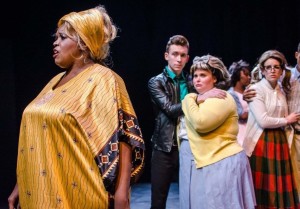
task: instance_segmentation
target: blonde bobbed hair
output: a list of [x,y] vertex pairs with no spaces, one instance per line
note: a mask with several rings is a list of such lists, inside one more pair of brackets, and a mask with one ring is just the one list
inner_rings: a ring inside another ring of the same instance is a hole
[[190,69],[190,73],[193,77],[194,72],[199,69],[203,70],[210,71],[212,72],[213,76],[215,76],[217,80],[215,87],[226,90],[228,88],[230,83],[230,75],[226,67],[222,61],[217,57],[210,55],[205,55],[201,57],[197,56],[193,59],[193,63]]

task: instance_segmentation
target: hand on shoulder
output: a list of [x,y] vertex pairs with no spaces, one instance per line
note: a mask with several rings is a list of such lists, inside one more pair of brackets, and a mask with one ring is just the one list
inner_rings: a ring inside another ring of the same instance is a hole
[[250,85],[244,90],[243,95],[243,100],[245,100],[247,102],[251,102],[256,95],[256,90],[252,88],[249,87],[251,87]]

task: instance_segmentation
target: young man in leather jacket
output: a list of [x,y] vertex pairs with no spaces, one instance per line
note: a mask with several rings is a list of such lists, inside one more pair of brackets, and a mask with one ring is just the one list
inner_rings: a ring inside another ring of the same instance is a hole
[[179,161],[177,132],[178,118],[184,114],[181,107],[181,101],[188,92],[187,75],[182,71],[189,59],[189,42],[183,35],[175,35],[170,38],[167,44],[164,57],[167,62],[167,64],[160,74],[151,78],[148,83],[148,88],[153,106],[154,107],[155,119],[154,131],[151,139],[152,143],[151,178],[151,209],[165,209],[170,185],[178,171]]

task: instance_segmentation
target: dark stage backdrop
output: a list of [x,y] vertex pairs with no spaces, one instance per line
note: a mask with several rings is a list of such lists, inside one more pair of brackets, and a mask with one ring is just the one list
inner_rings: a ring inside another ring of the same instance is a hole
[[19,125],[23,109],[39,92],[46,83],[55,75],[61,71],[54,65],[52,57],[52,43],[57,21],[63,15],[72,11],[79,11],[101,4],[105,5],[114,22],[120,27],[119,36],[113,43],[111,48],[112,68],[124,79],[142,129],[147,149],[145,170],[140,182],[146,182],[150,181],[151,136],[154,118],[147,89],[147,81],[153,76],[161,72],[166,63],[163,57],[164,50],[169,37],[176,34],[182,34],[190,40],[190,54],[191,58],[185,70],[188,70],[194,56],[208,54],[220,57],[227,66],[240,59],[246,60],[253,66],[263,51],[270,49],[277,49],[283,52],[292,66],[296,63],[293,55],[300,38],[300,1],[296,0],[277,1],[267,0],[219,0],[185,0],[178,3],[174,1],[152,0],[105,1],[85,0],[49,0],[37,1],[29,0],[20,2],[10,1],[7,7],[2,6],[1,13],[1,66],[0,73],[1,89],[1,104],[0,135],[1,143],[0,202],[6,202],[7,198],[14,186],[16,178],[15,169],[16,163]]

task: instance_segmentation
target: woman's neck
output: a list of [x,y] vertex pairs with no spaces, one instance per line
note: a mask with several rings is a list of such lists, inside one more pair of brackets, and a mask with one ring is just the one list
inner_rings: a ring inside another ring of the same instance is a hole
[[198,92],[198,94],[202,95],[210,91],[216,87],[213,87],[213,88],[205,90],[201,91],[203,92]]
[[275,83],[275,81],[271,81],[267,80],[272,88],[275,89],[278,83],[278,79]]
[[300,71],[300,65],[298,64],[297,63],[296,68],[298,71],[299,73]]
[[72,68],[66,70],[66,72],[62,77],[58,83],[53,87],[53,89],[57,88],[63,85],[69,81],[73,78],[77,76],[80,73],[94,64],[93,62],[89,62],[91,63],[87,63],[82,65],[77,66],[73,66]]
[[82,62],[78,63],[73,63],[75,64],[70,67],[72,68],[67,69],[66,72],[66,77],[74,78],[72,77],[74,77],[89,67],[94,64],[93,62],[83,63],[85,62]]
[[239,82],[238,81],[234,87],[234,91],[241,93],[243,93],[245,89],[245,87]]

